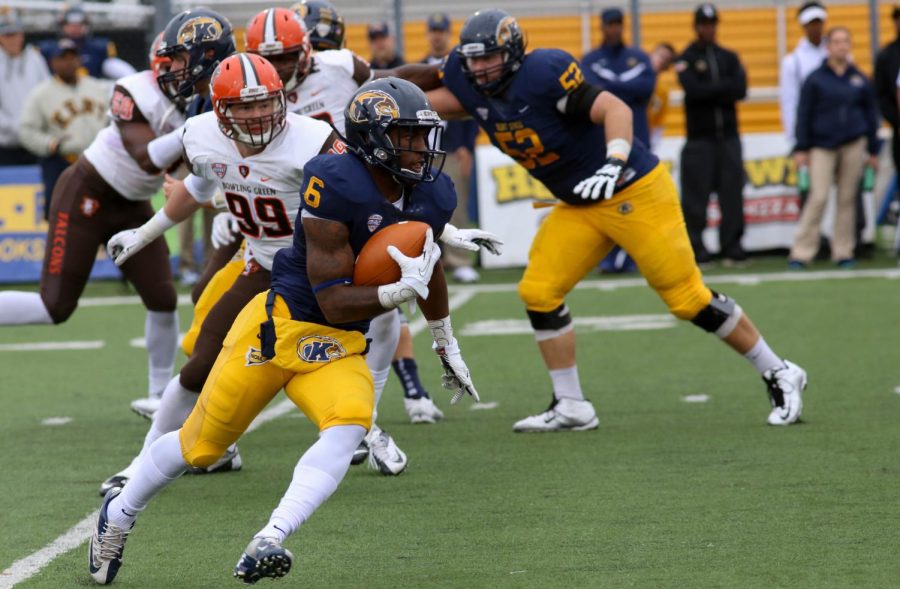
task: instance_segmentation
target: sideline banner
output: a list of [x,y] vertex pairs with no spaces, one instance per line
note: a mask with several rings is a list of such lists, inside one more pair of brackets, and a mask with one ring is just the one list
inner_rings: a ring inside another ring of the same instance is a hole
[[[43,206],[44,198],[39,166],[18,166],[14,167],[0,167],[0,283],[39,282],[46,244],[47,224],[43,219]],[[116,278],[121,274],[103,252],[98,252],[98,257],[91,274],[91,278]]]
[[[552,208],[535,208],[532,203],[549,204],[556,202],[545,187],[529,175],[527,171],[493,145],[483,145],[476,148],[479,216],[480,228],[498,234],[505,243],[503,256],[482,256],[482,263],[486,268],[521,267],[527,264],[528,249],[540,223]],[[744,210],[746,226],[743,242],[746,251],[760,251],[790,247],[799,215],[799,199],[796,187],[796,174],[792,160],[787,156],[789,149],[784,136],[779,133],[764,134],[745,134],[742,139],[746,183],[744,189]],[[684,138],[664,138],[658,150],[658,154],[679,187],[680,154]],[[714,194],[708,209],[708,225],[703,237],[709,252],[719,252],[718,230],[721,214]],[[869,243],[874,237],[874,204],[870,195],[866,202],[868,226],[862,237]],[[833,223],[830,203],[823,221],[823,230],[828,236]]]

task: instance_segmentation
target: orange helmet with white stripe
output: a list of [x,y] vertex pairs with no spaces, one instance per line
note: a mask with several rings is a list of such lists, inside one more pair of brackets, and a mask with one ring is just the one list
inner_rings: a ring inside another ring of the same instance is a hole
[[150,69],[155,77],[158,76],[163,68],[167,71],[172,61],[170,57],[161,57],[156,54],[159,49],[163,38],[163,32],[160,32],[156,37],[151,45],[149,56],[149,61]]
[[273,65],[260,55],[246,53],[239,53],[226,58],[218,66],[211,77],[211,96],[214,110],[218,119],[220,129],[228,138],[255,147],[264,147],[274,139],[285,127],[286,108],[283,84]]
[[285,91],[289,92],[301,84],[310,71],[312,48],[303,20],[294,11],[284,8],[271,8],[262,11],[252,18],[248,24],[245,33],[245,43],[248,52],[264,56],[270,59],[278,72],[285,86]]

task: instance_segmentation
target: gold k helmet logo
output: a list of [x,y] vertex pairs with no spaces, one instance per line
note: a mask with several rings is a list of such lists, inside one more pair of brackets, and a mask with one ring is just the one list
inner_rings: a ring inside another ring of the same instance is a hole
[[222,34],[222,26],[217,20],[211,17],[201,16],[192,19],[188,21],[180,28],[177,37],[178,44],[189,45],[193,45],[208,41],[213,41],[220,38]]
[[393,97],[382,91],[378,90],[370,90],[359,94],[354,100],[350,109],[350,117],[353,122],[362,123],[372,118],[377,119],[384,117],[395,119],[399,118],[399,107]]
[[518,29],[517,23],[514,17],[508,16],[500,21],[498,25],[496,34],[498,46],[502,46],[512,39]]

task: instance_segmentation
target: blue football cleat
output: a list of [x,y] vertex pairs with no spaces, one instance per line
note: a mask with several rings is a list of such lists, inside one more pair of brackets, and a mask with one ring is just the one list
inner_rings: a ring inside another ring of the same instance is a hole
[[261,579],[267,577],[276,579],[287,575],[291,568],[293,557],[291,552],[282,547],[275,538],[253,538],[246,548],[234,570],[234,576],[247,584],[254,584]]
[[122,558],[125,543],[133,525],[126,529],[120,527],[108,521],[108,508],[111,501],[121,492],[121,488],[113,488],[105,496],[100,508],[97,524],[90,542],[89,551],[89,571],[96,582],[103,585],[111,583],[115,578],[122,563]]

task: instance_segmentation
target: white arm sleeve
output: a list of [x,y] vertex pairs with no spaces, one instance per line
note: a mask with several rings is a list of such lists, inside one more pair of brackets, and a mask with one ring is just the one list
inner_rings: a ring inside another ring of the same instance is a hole
[[783,58],[781,65],[779,79],[780,93],[780,116],[783,129],[790,146],[795,144],[795,134],[796,114],[799,97],[799,89],[798,81],[799,76],[797,59],[792,53]]
[[193,174],[189,174],[184,181],[185,187],[190,195],[197,201],[201,203],[206,203],[212,200],[215,195],[218,185],[215,181],[202,178]]
[[104,62],[102,66],[102,72],[105,77],[114,80],[127,76],[136,72],[136,71],[128,62],[116,57],[109,57]]
[[183,151],[183,144],[182,140],[183,132],[183,126],[163,135],[158,137],[150,142],[147,147],[149,159],[151,160],[155,167],[161,170],[167,170],[181,155]]

